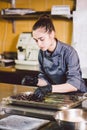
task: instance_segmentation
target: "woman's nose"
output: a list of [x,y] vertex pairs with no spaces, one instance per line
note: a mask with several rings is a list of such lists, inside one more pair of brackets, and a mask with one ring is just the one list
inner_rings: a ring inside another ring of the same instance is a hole
[[42,46],[42,42],[40,41],[38,41],[38,46],[41,47]]

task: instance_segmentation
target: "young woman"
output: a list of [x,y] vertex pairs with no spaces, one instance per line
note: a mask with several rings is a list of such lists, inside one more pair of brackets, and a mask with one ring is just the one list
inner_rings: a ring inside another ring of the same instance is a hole
[[50,92],[57,93],[63,93],[80,91],[81,92],[86,92],[87,90],[87,89],[82,78],[82,74],[80,68],[79,59],[77,53],[74,48],[60,41],[55,38],[55,29],[53,24],[49,16],[45,15],[44,15],[40,17],[34,25],[32,29],[32,35],[40,49],[39,54],[39,59],[40,73],[38,77],[38,85],[37,83],[38,88],[36,89],[35,94],[37,98],[41,98]]

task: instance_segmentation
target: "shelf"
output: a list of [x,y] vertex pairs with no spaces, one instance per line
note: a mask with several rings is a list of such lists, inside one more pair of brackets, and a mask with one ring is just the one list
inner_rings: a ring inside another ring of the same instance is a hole
[[[45,14],[49,14],[47,15],[51,16],[52,19],[59,20],[72,20],[72,14],[68,16],[62,15],[51,15],[51,11],[38,11],[33,13],[29,14],[31,13],[23,15],[18,14],[12,15],[14,14],[6,15],[8,14],[3,14],[3,16],[0,12],[0,19],[4,19],[7,20],[12,21],[12,29],[14,33],[16,28],[15,26],[17,26],[15,24],[15,20],[32,20],[37,19],[41,16],[39,15]],[[17,0],[0,0],[0,1],[4,2],[8,2],[11,3],[11,8],[16,8],[15,5],[15,1]],[[76,0],[75,1],[76,3]]]
[[64,15],[51,15],[51,12],[49,11],[39,11],[34,13],[23,15],[17,15],[19,14],[15,15],[17,14],[13,15],[1,15],[1,18],[8,20],[30,20],[28,19],[32,20],[30,19],[36,19],[40,17],[40,15],[45,14],[49,14],[47,15],[51,16],[51,18],[55,19],[59,19],[63,20],[61,19],[65,20],[63,19],[67,20],[71,20],[72,19],[72,15],[69,15],[69,17]]

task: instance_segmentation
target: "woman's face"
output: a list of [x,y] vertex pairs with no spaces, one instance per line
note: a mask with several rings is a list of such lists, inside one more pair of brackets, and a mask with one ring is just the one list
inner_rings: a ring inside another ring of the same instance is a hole
[[37,29],[32,32],[33,36],[33,37],[35,40],[40,49],[43,51],[49,50],[50,52],[50,48],[51,49],[54,38],[54,33],[52,32],[53,33],[46,32],[44,28],[39,28]]

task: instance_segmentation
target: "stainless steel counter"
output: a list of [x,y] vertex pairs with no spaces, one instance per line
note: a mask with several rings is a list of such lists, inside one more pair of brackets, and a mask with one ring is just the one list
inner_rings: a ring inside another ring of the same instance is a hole
[[[10,115],[18,115],[37,118],[42,119],[48,120],[51,122],[45,126],[44,126],[41,128],[37,130],[60,130],[59,126],[58,125],[54,119],[54,117],[53,117],[56,111],[56,110],[43,109],[39,108],[26,107],[22,106],[9,105],[4,104],[0,103],[0,119],[4,118]],[[8,84],[0,83],[0,102],[2,102],[2,98],[5,98],[17,93],[29,91],[33,92],[35,89],[35,87],[33,86],[24,86],[12,84]]]

